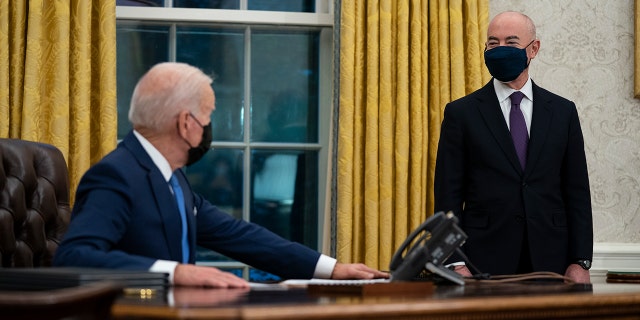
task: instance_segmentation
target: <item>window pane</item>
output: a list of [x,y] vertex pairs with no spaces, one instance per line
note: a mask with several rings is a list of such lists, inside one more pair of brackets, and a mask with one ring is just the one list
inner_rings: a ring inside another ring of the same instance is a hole
[[167,61],[168,59],[168,48],[169,26],[150,25],[119,22],[116,29],[117,43],[117,83],[118,139],[122,139],[131,129],[131,125],[128,120],[128,114],[131,97],[136,84],[140,77],[150,68],[157,63]]
[[[280,11],[291,12],[315,12],[315,0],[248,0],[248,10]],[[230,9],[240,9],[240,0],[173,0],[173,7],[194,8]],[[162,0],[151,0],[154,2],[158,2],[163,3]],[[137,2],[134,0],[118,0],[122,1]]]
[[283,279],[277,276],[267,272],[257,269],[253,268],[249,268],[249,281],[252,282],[278,282],[283,280]]
[[302,243],[312,248],[317,248],[318,214],[317,203],[318,187],[318,153],[314,151],[254,150],[252,152],[252,179],[251,206],[250,220],[263,226],[288,239]]
[[200,246],[197,246],[196,251],[196,261],[201,262],[233,262],[236,260],[233,260],[219,253]]
[[156,7],[160,7],[164,6],[164,0],[117,0],[116,3],[117,6],[145,6]]
[[233,149],[216,148],[211,150],[199,161],[190,166],[185,169],[188,179],[194,191],[204,197],[222,210],[232,215],[237,218],[242,219],[242,204],[243,150]]
[[194,8],[202,8],[225,9],[239,9],[239,4],[240,0],[173,0],[173,7]]
[[216,109],[212,116],[213,137],[214,141],[243,141],[243,135],[244,59],[244,29],[229,29],[209,27],[177,27],[177,61],[191,64],[200,68],[206,73],[214,76],[213,86],[216,97]]
[[251,40],[251,84],[252,96],[251,119],[251,140],[263,142],[284,142],[313,143],[318,141],[318,51],[319,32],[298,32],[254,31]]
[[291,12],[315,12],[315,0],[248,0],[248,10],[282,11]]
[[[257,269],[253,268],[249,268],[249,274],[248,281],[253,282],[278,282],[284,280],[277,276],[267,272]],[[222,270],[232,273],[239,277],[243,277],[243,269],[239,268],[228,269],[223,267]]]

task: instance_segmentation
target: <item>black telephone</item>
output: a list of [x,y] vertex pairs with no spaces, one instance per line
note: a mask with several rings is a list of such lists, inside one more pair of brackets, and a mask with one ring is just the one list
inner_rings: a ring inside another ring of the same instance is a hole
[[395,253],[390,263],[391,281],[410,281],[416,278],[425,268],[429,271],[457,284],[464,285],[464,279],[457,273],[444,267],[442,263],[457,249],[466,241],[467,235],[461,230],[457,224],[458,220],[451,211],[446,213],[442,212],[437,212],[411,233]]

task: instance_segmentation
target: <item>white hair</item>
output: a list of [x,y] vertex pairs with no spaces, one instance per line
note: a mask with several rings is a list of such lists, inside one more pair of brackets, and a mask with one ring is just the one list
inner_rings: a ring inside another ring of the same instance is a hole
[[140,79],[134,90],[130,105],[129,120],[135,127],[142,127],[153,130],[161,131],[171,124],[173,118],[183,110],[188,110],[196,115],[200,112],[199,108],[202,97],[202,84],[210,85],[213,81],[211,77],[203,73],[200,69],[184,63],[164,62],[155,65]]

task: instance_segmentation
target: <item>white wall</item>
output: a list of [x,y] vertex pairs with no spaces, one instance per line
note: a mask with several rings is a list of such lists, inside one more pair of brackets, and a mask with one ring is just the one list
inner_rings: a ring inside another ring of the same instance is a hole
[[594,223],[594,263],[592,277],[602,278],[608,269],[632,269],[640,271],[640,100],[634,98],[634,1],[574,0],[490,0],[490,18],[500,12],[508,10],[519,11],[531,17],[536,24],[538,37],[541,41],[541,51],[531,64],[530,74],[538,85],[574,101],[578,109],[585,141],[590,180]]

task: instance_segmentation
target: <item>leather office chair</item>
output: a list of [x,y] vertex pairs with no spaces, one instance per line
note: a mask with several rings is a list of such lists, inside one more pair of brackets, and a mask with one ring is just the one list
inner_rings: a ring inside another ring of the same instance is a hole
[[51,266],[53,256],[67,228],[70,217],[68,171],[63,154],[54,146],[42,143],[13,139],[0,139],[0,220],[0,268],[19,267],[38,267]]

